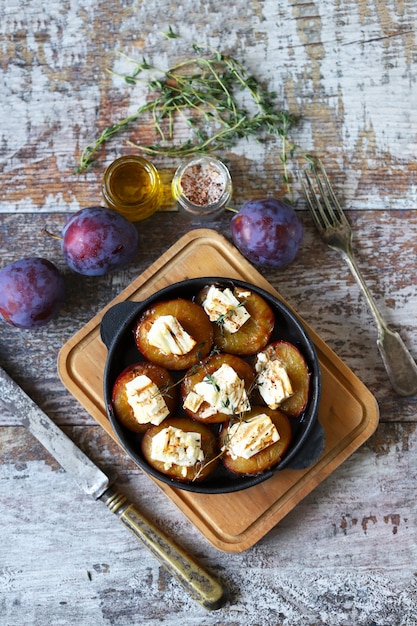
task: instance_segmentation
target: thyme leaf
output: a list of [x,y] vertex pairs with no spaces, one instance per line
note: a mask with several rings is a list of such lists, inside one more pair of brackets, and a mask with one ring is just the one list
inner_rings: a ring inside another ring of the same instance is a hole
[[246,300],[241,300],[237,305],[232,307],[225,313],[219,315],[215,322],[218,326],[223,326],[226,320],[233,317],[234,313],[241,307],[244,307],[246,303]]
[[220,387],[216,381],[212,374],[206,374],[205,379],[207,382],[213,386],[216,392],[220,392]]

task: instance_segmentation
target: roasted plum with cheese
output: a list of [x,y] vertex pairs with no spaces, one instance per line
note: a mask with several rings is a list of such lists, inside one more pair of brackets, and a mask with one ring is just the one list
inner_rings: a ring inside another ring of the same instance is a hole
[[197,302],[201,304],[214,326],[214,343],[220,351],[242,356],[253,355],[267,345],[274,327],[275,317],[272,309],[263,297],[253,291],[239,287],[230,288],[217,285],[208,285],[197,295]]
[[241,419],[225,423],[221,431],[220,436],[223,463],[227,469],[234,473],[245,475],[261,473],[279,463],[291,443],[292,431],[289,420],[284,413],[278,410],[273,410],[263,406],[255,406]]
[[254,381],[255,374],[251,365],[236,355],[226,354],[213,354],[204,361],[189,370],[182,381],[181,394],[184,409],[194,419],[208,423],[222,423],[234,415],[240,415],[250,409],[249,397]]
[[148,362],[140,362],[127,367],[117,378],[113,387],[112,396],[112,405],[117,417],[124,426],[133,432],[144,433],[151,424],[159,425],[176,407],[178,393],[171,375],[166,369]]
[[305,410],[309,396],[310,376],[305,359],[297,347],[286,341],[278,341],[270,344],[256,356],[255,369],[257,374],[256,383],[257,389],[266,405],[273,409],[278,408],[291,418],[296,418]]
[[208,478],[215,471],[218,464],[218,450],[216,437],[210,429],[205,425],[185,417],[171,417],[158,426],[152,426],[147,430],[142,439],[142,452],[149,465],[158,471],[181,482],[202,481]]
[[202,308],[197,304],[189,300],[178,298],[173,300],[156,303],[145,312],[136,323],[134,333],[136,344],[141,353],[151,362],[171,370],[178,370],[187,369],[208,355],[213,343],[213,330],[210,320]]
[[[172,487],[199,493],[214,494],[236,492],[261,483],[277,471],[287,468],[311,465],[322,447],[322,431],[317,419],[321,390],[320,368],[314,345],[299,320],[283,301],[257,286],[238,279],[206,276],[169,284],[142,301],[132,299],[117,303],[106,311],[100,324],[100,336],[108,350],[104,379],[104,401],[110,422],[120,443],[135,462],[153,477]],[[163,398],[166,410],[159,405]]]

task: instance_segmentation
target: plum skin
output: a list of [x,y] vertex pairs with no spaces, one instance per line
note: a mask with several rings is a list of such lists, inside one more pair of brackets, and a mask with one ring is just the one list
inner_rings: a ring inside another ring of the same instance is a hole
[[69,267],[74,271],[81,274],[91,276],[100,276],[112,271],[123,267],[135,259],[138,248],[138,233],[134,225],[121,215],[110,209],[98,206],[83,208],[73,214],[66,223],[62,231],[62,252]]
[[278,268],[286,266],[294,260],[303,239],[303,227],[293,208],[285,203],[273,198],[268,198],[257,200],[250,200],[244,203],[239,212],[231,219],[231,229],[233,242],[243,255],[252,262],[259,265]]
[[27,257],[6,265],[0,271],[0,315],[7,324],[23,329],[34,329],[46,325],[57,313],[63,302],[65,289],[64,280],[56,266],[48,260],[40,257]]

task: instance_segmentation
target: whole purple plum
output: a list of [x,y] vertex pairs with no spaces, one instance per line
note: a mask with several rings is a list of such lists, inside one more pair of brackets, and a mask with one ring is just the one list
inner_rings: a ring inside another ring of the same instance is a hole
[[83,208],[72,215],[64,226],[62,233],[62,249],[66,262],[72,270],[83,275],[98,276],[123,267],[135,259],[138,249],[138,233],[134,225],[121,215],[112,210],[98,206]]
[[303,227],[293,208],[285,203],[273,198],[267,198],[258,200],[250,200],[244,203],[239,211],[231,220],[231,230],[233,242],[245,257],[255,264],[267,267],[283,268],[294,260],[303,239]]
[[37,328],[45,325],[56,315],[62,303],[64,296],[64,281],[57,267],[47,259],[36,257],[28,257],[8,264],[0,270],[0,317],[7,323],[18,328],[29,329]]

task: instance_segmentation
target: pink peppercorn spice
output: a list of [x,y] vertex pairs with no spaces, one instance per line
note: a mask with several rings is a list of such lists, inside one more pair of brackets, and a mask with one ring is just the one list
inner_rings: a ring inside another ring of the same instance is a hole
[[213,218],[224,210],[230,200],[232,192],[232,181],[227,167],[218,158],[203,155],[194,157],[179,166],[172,181],[172,194],[182,210],[195,217],[206,217]]

